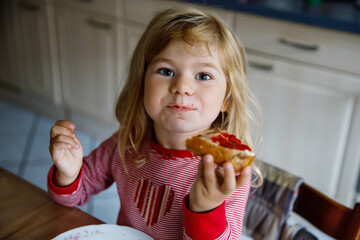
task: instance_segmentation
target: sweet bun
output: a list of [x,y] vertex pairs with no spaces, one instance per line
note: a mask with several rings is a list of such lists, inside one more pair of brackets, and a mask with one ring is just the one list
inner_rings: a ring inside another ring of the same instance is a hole
[[251,149],[251,148],[244,144],[238,139],[235,136],[225,132],[218,132],[214,133],[210,133],[198,135],[186,140],[186,145],[187,149],[197,155],[202,156],[206,154],[210,154],[214,157],[214,161],[217,165],[222,166],[226,162],[232,162],[235,172],[239,172],[245,167],[251,164],[255,157],[255,153]]

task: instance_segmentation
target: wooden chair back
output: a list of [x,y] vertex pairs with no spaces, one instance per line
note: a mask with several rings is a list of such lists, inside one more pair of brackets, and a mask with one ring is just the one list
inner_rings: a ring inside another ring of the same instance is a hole
[[304,184],[300,187],[298,196],[294,204],[293,211],[300,215],[317,228],[333,238],[341,240],[360,240],[360,202],[356,203],[353,209],[350,209],[335,201],[313,188],[306,184]]

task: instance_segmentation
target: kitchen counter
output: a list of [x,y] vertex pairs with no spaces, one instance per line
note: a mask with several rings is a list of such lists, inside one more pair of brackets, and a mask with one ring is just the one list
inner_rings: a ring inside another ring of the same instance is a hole
[[326,28],[353,33],[360,34],[360,8],[356,6],[355,1],[351,1],[347,0],[343,1],[337,0],[322,1],[319,5],[312,5],[308,3],[310,0],[247,0],[188,0],[185,2],[190,2],[198,4],[204,4],[209,6],[220,7],[225,9],[237,11],[290,21],[316,26]]

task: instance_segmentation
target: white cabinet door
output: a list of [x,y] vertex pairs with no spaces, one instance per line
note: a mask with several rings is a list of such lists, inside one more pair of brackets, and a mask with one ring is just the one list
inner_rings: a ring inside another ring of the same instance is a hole
[[[258,149],[258,158],[266,161],[304,178],[306,182],[323,192],[345,203],[351,195],[350,191],[341,195],[336,194],[350,182],[356,182],[357,170],[347,175],[342,174],[343,166],[349,165],[359,170],[360,155],[357,150],[359,143],[352,147],[347,147],[349,135],[352,130],[359,132],[360,119],[355,120],[355,109],[359,108],[360,82],[355,76],[343,75],[336,72],[326,71],[299,64],[295,64],[279,60],[249,55],[251,66],[249,70],[249,80],[251,88],[259,100],[263,111],[263,149]],[[357,158],[344,158],[345,154],[356,151]]]
[[64,102],[71,111],[84,113],[92,117],[109,122],[112,122],[114,118],[114,106],[119,87],[119,83],[118,69],[125,66],[118,66],[117,53],[118,49],[123,50],[124,41],[118,42],[117,37],[125,34],[117,34],[117,32],[124,33],[124,26],[111,19],[113,18],[94,16],[82,11],[74,11],[70,9],[60,9],[57,9],[57,24],[59,36],[60,59],[61,65],[61,74],[63,82],[64,98]]
[[22,0],[17,2],[16,6],[19,19],[20,29],[20,35],[22,40],[23,52],[23,59],[20,59],[21,67],[22,89],[30,95],[34,95],[53,103],[60,103],[60,90],[58,86],[58,82],[55,83],[52,70],[53,68],[52,64],[53,64],[51,55],[50,44],[49,25],[51,21],[47,11],[47,6],[41,1]]

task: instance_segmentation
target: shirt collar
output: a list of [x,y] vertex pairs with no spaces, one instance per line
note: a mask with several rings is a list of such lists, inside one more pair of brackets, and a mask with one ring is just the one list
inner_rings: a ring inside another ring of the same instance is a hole
[[155,142],[153,138],[151,138],[151,146],[156,152],[160,154],[166,159],[185,158],[192,158],[198,156],[187,150],[179,150],[169,149],[162,146]]

